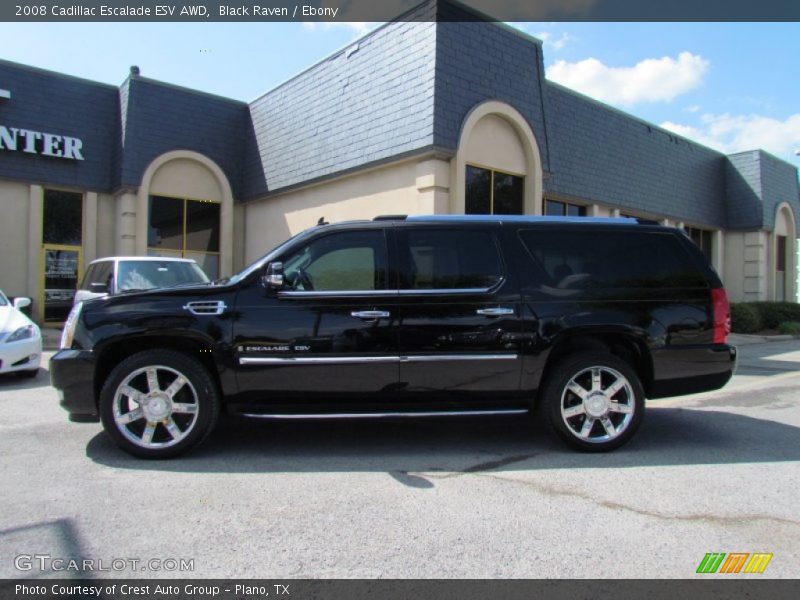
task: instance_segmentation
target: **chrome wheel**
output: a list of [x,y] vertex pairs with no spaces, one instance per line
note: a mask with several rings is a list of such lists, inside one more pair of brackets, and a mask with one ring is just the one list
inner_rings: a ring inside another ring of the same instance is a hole
[[622,373],[607,366],[592,366],[583,369],[569,379],[561,394],[560,403],[561,418],[567,429],[575,438],[587,443],[601,443],[616,439],[624,433],[632,421],[636,408],[636,403],[632,385]]
[[149,449],[166,448],[174,445],[185,439],[191,432],[198,420],[199,406],[198,394],[188,377],[172,367],[160,365],[150,365],[133,371],[125,377],[115,390],[112,409],[114,424],[123,436],[138,447]]

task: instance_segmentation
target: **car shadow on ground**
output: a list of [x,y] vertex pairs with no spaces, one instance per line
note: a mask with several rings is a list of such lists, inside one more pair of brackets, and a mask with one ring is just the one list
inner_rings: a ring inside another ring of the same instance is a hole
[[5,391],[24,390],[51,386],[49,371],[43,368],[40,368],[36,377],[34,378],[23,377],[14,373],[7,373],[0,375],[0,391]]
[[629,444],[613,453],[589,454],[573,452],[528,417],[466,418],[447,418],[423,420],[379,420],[265,422],[226,417],[200,448],[176,459],[155,461],[136,459],[124,453],[102,432],[92,438],[86,446],[86,455],[96,463],[115,468],[152,471],[209,473],[332,472],[387,472],[403,483],[424,487],[414,473],[472,473],[509,470],[590,469],[612,469],[657,466],[724,464],[800,461],[800,428],[785,424],[722,411],[660,407],[649,410],[641,429]]

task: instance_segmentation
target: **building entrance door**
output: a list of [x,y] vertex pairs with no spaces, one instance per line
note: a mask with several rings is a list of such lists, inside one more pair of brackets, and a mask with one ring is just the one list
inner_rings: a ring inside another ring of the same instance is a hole
[[69,314],[79,282],[79,278],[82,271],[82,250],[80,246],[75,246],[51,244],[43,244],[42,249],[42,266],[40,271],[42,275],[42,317],[45,322],[64,322]]

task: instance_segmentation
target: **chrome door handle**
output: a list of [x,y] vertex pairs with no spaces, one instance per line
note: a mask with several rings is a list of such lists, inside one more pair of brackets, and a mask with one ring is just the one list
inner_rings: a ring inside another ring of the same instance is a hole
[[485,308],[476,310],[476,314],[484,316],[494,317],[495,316],[505,316],[514,314],[514,308],[494,307],[496,308]]
[[390,311],[370,310],[366,311],[353,311],[350,313],[352,317],[359,318],[365,320],[375,320],[381,318],[386,318],[390,317]]

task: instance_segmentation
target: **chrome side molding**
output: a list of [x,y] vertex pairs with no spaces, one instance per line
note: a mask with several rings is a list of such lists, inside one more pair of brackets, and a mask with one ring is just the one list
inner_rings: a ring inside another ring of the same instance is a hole
[[298,413],[241,413],[242,417],[276,420],[302,420],[347,419],[363,418],[368,419],[403,418],[443,417],[458,416],[477,416],[500,415],[528,414],[529,409],[492,409],[494,410],[438,411],[402,411],[386,413],[315,413],[308,414]]
[[387,363],[408,363],[454,361],[514,360],[518,358],[518,354],[452,354],[448,355],[416,355],[352,356],[330,357],[305,357],[301,356],[281,357],[240,357],[238,362],[242,365],[284,365],[338,364]]

